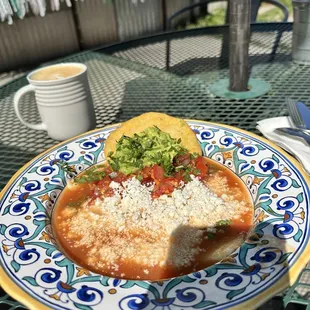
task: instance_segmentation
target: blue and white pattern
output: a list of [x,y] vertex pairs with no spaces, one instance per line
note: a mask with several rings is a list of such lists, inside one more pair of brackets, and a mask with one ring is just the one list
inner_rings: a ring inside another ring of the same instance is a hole
[[186,276],[158,282],[123,280],[106,277],[88,271],[73,263],[58,250],[51,228],[51,218],[53,206],[67,182],[75,173],[65,173],[61,166],[64,162],[78,173],[92,165],[105,160],[103,153],[105,139],[116,126],[98,130],[54,149],[37,159],[20,174],[6,191],[0,204],[0,220],[1,264],[11,279],[38,301],[55,309],[183,309],[221,309],[239,304],[268,289],[292,267],[306,246],[309,236],[309,187],[301,174],[289,160],[267,144],[242,132],[224,127],[192,120],[189,124],[196,133],[205,156],[212,158],[231,169],[244,181],[252,196],[255,208],[253,229],[242,246],[224,260],[213,266]]

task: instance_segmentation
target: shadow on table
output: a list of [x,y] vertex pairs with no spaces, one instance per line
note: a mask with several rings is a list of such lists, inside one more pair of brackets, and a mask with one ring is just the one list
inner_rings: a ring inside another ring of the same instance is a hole
[[[289,249],[285,240],[273,237],[275,234],[281,237],[281,233],[286,233],[284,226],[290,224],[279,221],[275,226],[271,223],[261,222],[248,233],[246,240],[238,251],[238,254],[232,252],[240,246],[235,243],[231,242],[222,247],[220,252],[213,252],[213,259],[222,263],[213,265],[201,271],[192,273],[187,276],[176,278],[170,281],[169,285],[165,285],[160,281],[155,281],[150,283],[147,294],[143,294],[144,303],[170,309],[182,307],[193,309],[209,309],[220,304],[219,300],[228,299],[232,302],[242,296],[250,298],[252,293],[259,290],[261,292],[273,286],[271,279],[274,273],[281,272],[284,285],[289,286],[289,280],[287,262],[287,258],[292,250]],[[176,259],[186,259],[186,253],[190,253],[191,247],[185,242],[200,231],[193,227],[181,225],[172,234],[172,238],[179,241],[175,245],[171,245],[167,261],[172,261]],[[286,287],[281,287],[261,298],[262,301],[270,300],[257,308],[261,310],[285,309],[281,296]],[[219,295],[216,296],[206,288],[208,283],[213,283],[218,289]],[[287,309],[296,310],[303,309],[300,305],[289,305]],[[183,251],[178,250],[180,246],[185,247]],[[261,302],[256,300],[255,303],[258,304]],[[213,275],[216,275],[215,283]],[[278,297],[271,299],[272,297],[278,295]],[[146,306],[140,309],[148,309]],[[162,277],[167,278],[166,274]]]
[[[175,116],[187,118],[199,118],[196,112],[203,110],[215,111],[219,103],[211,99],[208,89],[208,84],[196,79],[191,80],[184,79],[177,77],[172,77],[169,79],[161,79],[157,77],[147,76],[137,78],[126,83],[121,105],[122,107],[120,114],[118,116],[118,121],[123,121],[129,118],[151,111],[165,113]],[[217,119],[208,117],[208,120],[219,121],[223,118],[221,114]]]
[[[228,70],[224,72],[219,72],[219,58],[202,58],[198,59],[191,59],[172,67],[170,71],[170,76],[165,74],[156,76],[144,74],[143,76],[127,82],[125,84],[124,94],[122,98],[120,113],[116,116],[120,118],[118,122],[140,114],[151,111],[155,111],[188,118],[199,118],[201,114],[208,116],[208,120],[223,123],[223,106],[219,112],[219,106],[224,102],[214,99],[209,92],[209,85],[219,79],[228,76]],[[250,56],[250,65],[268,63],[268,55]],[[226,115],[231,125],[241,123],[244,120],[239,118],[239,115]],[[290,62],[291,55],[277,55],[277,58],[282,64]],[[267,74],[264,70],[264,75],[273,73],[269,68]],[[215,110],[219,114],[213,116]],[[279,107],[279,111],[284,109]],[[236,117],[236,122],[232,119]],[[254,126],[257,122],[253,121]]]
[[24,165],[36,156],[37,154],[33,152],[26,151],[15,146],[4,145],[4,144],[0,142],[0,189],[2,189],[7,183],[14,174],[16,172]]
[[12,298],[0,287],[0,309],[3,310],[17,310],[28,309],[27,307],[19,303],[19,302]]
[[[194,58],[187,60],[170,67],[169,72],[175,74],[179,76],[187,76],[199,73],[206,73],[216,71],[218,71],[229,68],[228,59],[223,61],[220,57],[212,57],[208,58]],[[270,54],[259,55],[249,56],[249,70],[251,73],[251,68],[255,65],[259,64],[276,63],[291,62],[291,55],[285,54],[278,54],[274,55]]]
[[306,306],[301,304],[291,303],[288,304],[287,307],[284,307],[283,298],[280,296],[276,296],[271,299],[258,308],[257,310],[291,310],[306,310]]

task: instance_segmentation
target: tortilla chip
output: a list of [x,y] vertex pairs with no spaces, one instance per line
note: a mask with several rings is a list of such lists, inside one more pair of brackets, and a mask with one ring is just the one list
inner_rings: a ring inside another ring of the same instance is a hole
[[107,159],[109,152],[115,152],[116,148],[116,144],[119,139],[124,135],[131,137],[135,134],[143,131],[149,127],[156,126],[163,131],[169,134],[172,138],[179,139],[180,137],[182,146],[186,148],[190,153],[197,153],[200,155],[202,154],[202,150],[194,132],[184,120],[178,118],[172,117],[166,114],[158,113],[154,112],[150,112],[141,115],[137,117],[131,119],[125,122],[117,129],[110,134],[105,143],[104,154]]

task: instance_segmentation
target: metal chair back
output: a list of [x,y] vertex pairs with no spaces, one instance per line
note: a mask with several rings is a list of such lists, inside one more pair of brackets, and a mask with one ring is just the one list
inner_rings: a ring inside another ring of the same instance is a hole
[[[262,4],[263,3],[267,3],[277,7],[282,11],[284,16],[282,20],[282,22],[286,22],[287,21],[289,16],[289,12],[286,6],[277,0],[251,0],[251,23],[257,22],[256,21],[259,9]],[[223,0],[204,0],[197,3],[184,7],[181,9],[177,11],[169,17],[167,19],[167,24],[166,22],[167,30],[171,30],[172,26],[172,21],[177,17],[186,12],[190,10],[192,10],[198,7],[207,7],[206,12],[208,15],[208,6],[210,3],[219,2],[223,2]],[[225,23],[228,24],[229,22],[229,18],[228,11],[227,9],[226,14]],[[228,4],[229,6],[229,1],[227,0]]]
[[[251,0],[251,23],[255,23],[256,21],[259,9],[262,3],[268,3],[273,5],[281,9],[284,15],[282,22],[288,22],[289,12],[286,6],[281,3],[277,0]],[[216,2],[221,2],[224,0],[203,0],[198,3],[193,4],[185,7],[177,11],[167,18],[166,23],[166,30],[172,30],[172,23],[174,19],[188,11],[193,10],[199,7],[206,7],[206,14],[208,14],[208,4]],[[229,41],[228,43],[229,38],[228,35],[224,35],[223,40],[222,50],[221,63],[226,63],[228,59],[225,59],[224,54],[228,54],[228,49]],[[170,66],[170,40],[167,40],[166,51],[166,70],[169,70]],[[282,34],[278,33],[276,41],[273,49],[272,54],[275,54],[276,48],[277,48]],[[228,4],[228,8],[226,12],[225,24],[229,24],[229,0],[227,0]]]

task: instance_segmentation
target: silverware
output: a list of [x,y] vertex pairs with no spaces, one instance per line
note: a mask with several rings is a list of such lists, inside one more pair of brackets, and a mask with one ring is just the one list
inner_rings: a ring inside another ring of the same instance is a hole
[[[310,110],[309,112],[308,109],[304,104],[300,102],[296,102],[293,100],[289,98],[286,98],[288,113],[292,121],[297,128],[308,129],[305,119],[308,120],[310,117],[309,115],[308,117],[306,114],[307,112],[310,116]],[[300,104],[304,106],[305,106],[305,108],[303,108],[304,112],[303,113],[305,114],[304,117],[305,118],[304,120],[302,115],[297,105]]]
[[300,116],[307,129],[310,129],[310,110],[308,106],[302,102],[296,102],[296,106]]
[[283,135],[288,136],[288,137],[297,139],[309,145],[310,147],[310,130],[300,129],[302,128],[296,128],[284,127],[282,128],[278,128],[274,130],[274,132],[280,135]]

